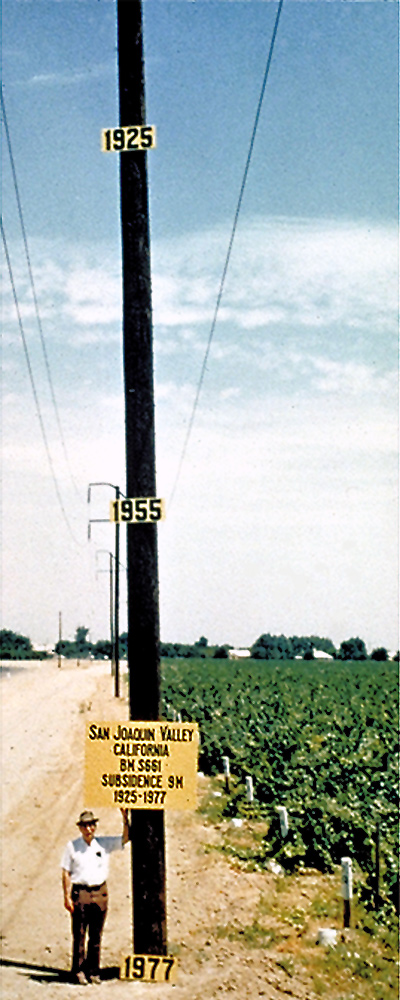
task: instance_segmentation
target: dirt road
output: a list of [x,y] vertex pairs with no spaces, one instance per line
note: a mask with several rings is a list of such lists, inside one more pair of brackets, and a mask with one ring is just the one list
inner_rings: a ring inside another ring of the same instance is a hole
[[[177,984],[144,984],[118,980],[119,958],[132,952],[129,848],[111,858],[110,907],[103,938],[101,987],[74,986],[67,980],[70,966],[70,917],[63,907],[60,877],[60,859],[65,842],[76,834],[76,820],[83,805],[82,796],[84,723],[88,718],[125,720],[129,717],[125,698],[114,699],[109,664],[88,664],[64,661],[60,670],[55,661],[32,664],[17,675],[1,678],[3,729],[2,769],[4,786],[3,805],[2,908],[2,997],[6,1000],[54,1000],[65,1000],[86,990],[100,990],[104,998],[134,995],[139,999],[164,1000],[170,995],[179,1000],[208,1000],[236,995],[242,1000],[281,1000],[285,996],[306,1000],[316,997],[304,973],[295,978],[278,963],[286,944],[274,951],[244,947],[238,935],[233,941],[223,931],[228,925],[251,926],[260,898],[267,896],[274,877],[268,872],[239,872],[214,849],[221,834],[198,813],[167,813],[167,861],[168,937],[170,950],[178,956],[179,968]],[[99,833],[112,834],[120,831],[120,812],[100,809]],[[199,799],[204,793],[208,780],[199,777]]]

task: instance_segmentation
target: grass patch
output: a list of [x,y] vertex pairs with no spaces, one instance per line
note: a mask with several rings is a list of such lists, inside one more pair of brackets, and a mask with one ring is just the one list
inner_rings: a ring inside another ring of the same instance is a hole
[[263,927],[256,917],[251,924],[241,926],[234,924],[218,925],[216,929],[216,936],[219,938],[225,938],[231,941],[235,941],[242,942],[246,947],[267,949],[278,943],[282,940],[282,936],[273,929]]
[[[241,925],[237,920],[215,928],[215,937],[238,943],[249,949],[265,949],[282,970],[290,977],[300,976],[303,983],[307,980],[315,995],[330,1000],[398,1000],[398,944],[396,919],[382,911],[375,913],[367,910],[356,894],[352,901],[352,928],[343,930],[343,901],[341,897],[341,874],[338,865],[333,874],[323,874],[313,869],[275,875],[268,868],[268,860],[261,851],[266,826],[252,819],[245,820],[242,827],[236,828],[224,817],[225,793],[216,799],[208,792],[201,806],[202,815],[218,817],[219,843],[207,846],[206,851],[216,851],[237,870],[252,872],[259,881],[260,895],[249,921],[248,914]],[[333,927],[338,930],[338,944],[332,948],[317,946],[318,929],[322,926]],[[221,779],[211,779],[211,788],[221,788]]]

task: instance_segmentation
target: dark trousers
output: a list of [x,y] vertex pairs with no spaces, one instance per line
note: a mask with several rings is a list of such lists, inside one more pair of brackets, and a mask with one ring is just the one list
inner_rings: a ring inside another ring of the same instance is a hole
[[[72,968],[72,973],[76,975],[79,971],[85,971],[86,975],[98,975],[100,966],[100,954],[101,936],[107,911],[108,897],[107,886],[104,882],[101,886],[88,887],[73,885],[72,890],[72,899],[75,907],[72,916],[73,949]],[[87,931],[88,937],[87,955],[85,957],[85,944]]]

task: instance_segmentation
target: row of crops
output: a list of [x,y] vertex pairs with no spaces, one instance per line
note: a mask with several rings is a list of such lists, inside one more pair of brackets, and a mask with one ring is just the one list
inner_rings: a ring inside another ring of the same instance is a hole
[[[222,756],[228,756],[235,789],[226,806],[227,815],[246,813],[245,776],[253,777],[257,813],[270,820],[261,860],[274,856],[289,870],[301,864],[328,872],[344,856],[350,856],[360,869],[366,902],[376,899],[376,832],[379,827],[380,889],[384,905],[396,905],[398,876],[398,665],[392,662],[306,663],[289,661],[243,662],[194,659],[163,661],[162,691],[165,715],[169,703],[184,719],[198,721],[201,735],[200,768],[208,774],[222,773]],[[289,834],[282,840],[276,808],[285,805],[289,814]]]

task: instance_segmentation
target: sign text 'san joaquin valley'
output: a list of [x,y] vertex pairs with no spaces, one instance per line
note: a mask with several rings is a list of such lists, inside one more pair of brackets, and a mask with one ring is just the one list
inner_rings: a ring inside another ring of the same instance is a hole
[[197,723],[153,722],[132,721],[128,722],[91,722],[87,724],[85,742],[85,802],[91,806],[121,806],[139,809],[188,809],[196,807],[196,784],[199,736]]

